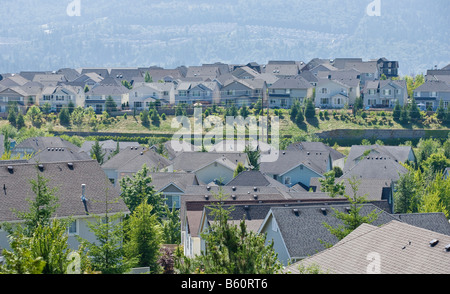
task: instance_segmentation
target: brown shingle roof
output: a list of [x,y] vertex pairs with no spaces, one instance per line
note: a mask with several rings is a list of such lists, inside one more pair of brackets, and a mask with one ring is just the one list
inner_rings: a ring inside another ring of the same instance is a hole
[[[368,253],[374,253],[379,259],[379,273],[384,274],[448,274],[450,270],[450,252],[445,250],[445,246],[450,244],[450,236],[441,234],[428,230],[397,221],[392,221],[380,227],[364,224],[359,227],[351,234],[332,247],[301,261],[305,265],[317,264],[321,270],[339,274],[365,274],[374,269],[371,265],[372,259],[368,259]],[[298,262],[285,269],[293,273],[298,273]],[[432,240],[440,241],[434,246],[429,245]]]
[[[86,215],[83,204],[81,200],[81,184],[87,185],[85,191],[88,202],[88,210],[90,214],[105,214],[105,197],[110,201],[118,199],[118,203],[108,204],[109,213],[129,211],[117,192],[109,181],[96,160],[88,160],[86,161],[74,161],[70,167],[68,162],[43,163],[43,170],[38,169],[36,164],[31,163],[27,163],[0,165],[0,184],[1,188],[0,205],[0,221],[15,221],[19,220],[11,210],[28,211],[28,203],[25,199],[34,199],[35,195],[32,190],[30,180],[36,180],[38,173],[49,180],[48,185],[50,188],[57,187],[56,195],[59,199],[59,207],[56,212],[57,217],[81,216]],[[12,167],[12,171],[8,170],[8,166]]]

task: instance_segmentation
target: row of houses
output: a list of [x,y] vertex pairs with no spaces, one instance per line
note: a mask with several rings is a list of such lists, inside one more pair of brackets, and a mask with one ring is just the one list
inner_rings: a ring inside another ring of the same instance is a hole
[[[251,142],[264,153],[275,152],[277,160],[270,162],[260,162],[259,170],[253,170],[248,155],[236,146],[250,142],[219,142],[207,152],[202,152],[189,142],[167,141],[162,149],[158,146],[145,147],[136,142],[115,142],[110,140],[99,142],[105,155],[102,165],[90,157],[90,151],[94,143],[86,140],[80,148],[58,137],[40,137],[27,139],[13,147],[12,153],[17,155],[32,154],[27,159],[0,161],[0,176],[3,186],[3,192],[0,198],[0,222],[19,223],[20,219],[12,213],[12,209],[26,210],[28,203],[25,199],[32,196],[30,180],[41,174],[49,179],[49,186],[57,188],[60,204],[57,213],[58,217],[73,217],[73,223],[68,230],[70,246],[77,248],[77,235],[92,241],[95,237],[88,229],[87,223],[96,215],[105,213],[105,197],[118,200],[113,207],[108,206],[109,213],[129,213],[120,196],[120,180],[142,170],[144,164],[150,169],[153,187],[168,204],[180,210],[181,243],[187,256],[199,255],[205,247],[202,235],[213,221],[210,206],[219,202],[218,195],[223,195],[219,203],[232,208],[229,221],[238,222],[244,219],[249,230],[266,234],[269,240],[273,240],[275,249],[281,262],[293,273],[298,269],[287,266],[325,250],[323,242],[338,246],[338,240],[323,227],[324,222],[334,225],[340,223],[333,215],[333,209],[345,211],[350,206],[345,197],[332,198],[322,190],[320,180],[329,171],[336,167],[342,168],[342,175],[335,180],[344,184],[347,194],[353,194],[349,179],[358,180],[357,196],[365,196],[368,200],[360,212],[364,214],[376,210],[379,214],[377,221],[365,229],[376,232],[376,228],[385,226],[418,232],[427,231],[426,235],[444,239],[450,237],[450,224],[443,213],[412,214],[395,214],[393,195],[396,183],[401,175],[407,172],[402,163],[415,162],[416,158],[412,148],[407,146],[353,145],[347,156],[320,142],[295,142],[284,150],[274,151],[262,142]],[[7,232],[0,231],[0,247],[8,248]],[[237,175],[233,174],[239,163],[246,169]],[[82,195],[87,201],[86,206],[81,200]]]
[[[408,102],[408,93],[405,81],[391,78],[398,78],[399,63],[382,58],[365,61],[360,58],[339,58],[332,60],[315,58],[307,63],[300,61],[270,61],[262,66],[254,62],[241,65],[218,63],[168,69],[158,67],[138,68],[83,68],[73,69],[67,68],[49,72],[25,72],[0,74],[0,113],[5,113],[12,102],[16,102],[20,107],[35,104],[42,106],[49,102],[52,111],[58,111],[71,102],[80,107],[93,107],[96,112],[100,113],[105,110],[106,100],[110,97],[114,100],[119,110],[124,108],[142,110],[154,105],[200,104],[205,105],[215,104],[226,105],[249,105],[261,100],[270,108],[289,108],[295,100],[302,101],[307,98],[314,98],[316,107],[329,108],[340,108],[354,103],[356,98],[363,97],[365,106],[391,108],[399,101],[401,106]],[[450,74],[449,65],[439,70],[435,69],[427,72],[425,84],[414,91],[414,98],[427,107],[436,108],[442,98],[447,106],[450,100],[449,79]]]

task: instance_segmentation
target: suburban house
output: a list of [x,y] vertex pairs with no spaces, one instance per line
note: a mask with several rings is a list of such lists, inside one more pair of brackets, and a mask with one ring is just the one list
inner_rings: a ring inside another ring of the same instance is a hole
[[296,142],[289,145],[286,149],[288,151],[294,151],[298,150],[313,153],[320,153],[322,152],[325,153],[329,151],[333,167],[336,166],[343,168],[345,163],[346,156],[333,148],[327,145],[322,142],[308,142],[305,141],[301,142]]
[[157,82],[151,83],[143,83],[135,83],[132,88],[129,92],[129,104],[131,109],[142,110],[149,110],[150,106],[155,103],[168,104],[175,104],[175,85],[172,83],[161,83]]
[[[181,208],[180,212],[182,236],[182,242],[185,255],[190,256],[201,254],[202,243],[201,230],[206,227],[201,222],[207,219],[203,217],[205,206],[216,205],[219,201],[225,205],[232,205],[235,207],[239,205],[256,205],[262,203],[272,204],[287,203],[295,203],[297,200],[289,200],[274,187],[257,187],[241,186],[237,187],[227,186],[218,187],[218,186],[193,185],[188,186],[181,198]],[[221,193],[224,198],[220,200],[216,197]]]
[[9,108],[10,107],[14,104],[18,107],[19,112],[25,113],[25,109],[24,107],[26,103],[28,97],[28,93],[24,91],[19,87],[11,87],[13,88],[7,87],[9,88],[0,89],[0,113],[2,113],[6,116],[8,114]]
[[200,183],[205,184],[211,184],[222,185],[226,184],[233,179],[234,173],[239,162],[243,164],[245,168],[250,166],[247,154],[243,152],[183,152],[173,159],[173,171],[178,172],[182,171],[196,174]]
[[372,145],[353,145],[350,150],[343,170],[345,172],[353,168],[360,161],[368,157],[373,158],[371,157],[380,158],[388,158],[393,160],[396,162],[406,163],[411,162],[413,163],[416,162],[416,157],[413,150],[411,146],[386,146],[376,144]]
[[381,75],[378,61],[374,60],[364,61],[360,58],[337,58],[333,61],[332,65],[338,69],[347,70],[354,69],[360,73],[361,84],[364,85],[367,81],[380,79]]
[[424,83],[413,91],[413,95],[415,100],[418,105],[423,105],[422,110],[430,109],[435,110],[439,105],[441,98],[446,109],[450,102],[450,85],[443,81],[435,80],[426,80]]
[[220,93],[219,84],[214,81],[201,81],[197,82],[183,81],[177,85],[175,93],[175,104],[181,104],[179,103],[188,104],[196,104],[194,103],[208,104],[219,103]]
[[306,80],[299,76],[294,76],[290,77],[285,77],[279,79],[268,88],[269,108],[289,108],[293,105],[295,101],[302,103],[307,98],[313,98],[313,91],[314,87]]
[[79,147],[70,142],[59,137],[33,137],[24,140],[18,144],[14,146],[11,151],[11,157],[20,156],[21,159],[25,155],[35,155],[40,152],[49,150],[49,152],[56,151],[64,153],[64,152],[77,153],[79,152]]
[[247,105],[248,106],[256,102],[261,99],[265,101],[266,99],[267,85],[265,81],[261,79],[230,79],[225,82],[220,90],[220,102],[226,105],[231,105],[233,104],[237,106]]
[[165,200],[165,202],[171,209],[174,205],[175,209],[181,209],[181,196],[185,193],[188,186],[199,185],[199,182],[195,174],[191,173],[179,172],[174,173],[160,172],[155,172],[149,174],[152,179],[151,183],[157,193],[159,193]]
[[[117,148],[119,148],[119,152],[124,149],[126,149],[132,147],[138,147],[141,145],[137,142],[117,142],[113,140],[106,140],[102,141],[99,141],[99,146],[100,144],[102,152],[104,155],[104,162],[105,162],[114,155],[114,154],[117,150]],[[89,155],[90,155],[93,145],[94,147],[95,141],[84,141],[78,152],[83,152]]]
[[370,107],[376,107],[393,108],[398,100],[400,106],[407,105],[408,94],[405,80],[375,80],[373,81],[368,81],[363,89],[364,105]]
[[268,62],[264,69],[265,73],[271,73],[278,77],[295,76],[297,76],[300,72],[299,64],[295,61],[283,61],[273,60]]
[[[278,255],[280,261],[287,265],[307,258],[316,254],[330,251],[324,246],[327,244],[334,245],[337,249],[345,239],[340,241],[333,235],[328,230],[323,224],[326,223],[334,227],[343,224],[340,220],[336,218],[331,208],[343,212],[349,212],[349,203],[340,203],[330,204],[320,203],[315,205],[302,205],[287,207],[272,207],[261,226],[258,232],[260,233],[267,234],[267,241],[273,241],[275,251]],[[366,203],[361,206],[360,215],[367,215],[373,211],[378,212],[378,217],[373,221],[371,225],[378,227],[389,223],[395,221],[421,227],[421,228],[430,230],[438,237],[441,233],[449,237],[450,229],[450,225],[443,213],[424,213],[408,214],[410,217],[403,218],[404,214],[399,215],[395,214],[391,214],[374,204],[370,203]],[[381,239],[375,239],[371,242],[373,246],[377,246]],[[365,251],[367,254],[373,251]],[[408,244],[407,240],[403,246]],[[405,238],[409,238],[407,234]]]
[[[327,230],[323,223],[326,223],[334,227],[342,223],[335,216],[331,208],[344,212],[349,208],[349,204],[341,203],[327,205],[326,203],[321,203],[314,205],[300,205],[288,207],[272,207],[260,227],[258,232],[267,235],[266,242],[272,241],[280,262],[286,265],[290,262],[295,262],[326,249],[326,244],[336,244],[339,240]],[[380,225],[396,219],[394,216],[372,204],[367,203],[362,205],[360,212],[361,215],[366,215],[373,211],[380,213],[373,224]]]
[[[378,201],[385,201],[386,205],[383,209],[393,214],[394,210],[394,184],[392,180],[388,179],[385,180],[381,179],[377,179],[365,178],[357,180],[357,191],[353,191],[348,178],[340,178],[336,179],[336,183],[342,183],[345,188],[345,194],[353,198],[354,192],[359,197],[364,197],[367,201],[371,202]],[[321,192],[322,186],[320,182],[319,178],[311,178],[310,189],[314,192]],[[339,196],[335,198],[346,198],[342,196]]]
[[399,62],[397,61],[392,61],[382,57],[377,60],[378,71],[379,71],[380,76],[384,74],[388,79],[394,77],[398,77]]
[[[450,270],[450,236],[448,235],[404,222],[394,220],[381,226],[369,224],[363,224],[335,245],[327,250],[322,251],[306,258],[285,268],[284,272],[294,274],[299,273],[299,265],[307,267],[314,264],[323,272],[331,274],[448,274]],[[446,218],[441,216],[441,221]]]
[[144,164],[149,168],[151,172],[158,172],[164,170],[170,170],[171,164],[172,164],[169,160],[150,149],[145,147],[138,147],[130,147],[123,149],[117,154],[105,162],[101,167],[108,178],[115,186],[118,186],[119,181],[123,178],[128,176],[132,176],[143,168]]
[[199,78],[203,81],[211,81],[221,75],[220,67],[219,65],[215,66],[209,66],[203,65],[201,66],[189,66],[186,73],[185,77],[188,78]]
[[129,100],[129,91],[126,87],[121,84],[117,82],[112,78],[105,78],[105,79],[93,86],[89,91],[85,93],[85,108],[92,106],[96,113],[101,113],[106,110],[106,101],[110,96],[116,104],[117,109],[121,109],[122,104],[126,104]]
[[407,170],[399,161],[392,157],[385,155],[370,154],[365,156],[364,156],[353,166],[349,168],[344,168],[344,173],[341,178],[348,179],[371,179],[390,180],[394,182],[394,185],[398,181],[403,174],[407,173]]
[[50,104],[51,111],[58,112],[63,108],[68,106],[71,101],[74,105],[84,107],[84,99],[85,101],[84,89],[81,87],[65,85],[59,85],[57,86],[48,86],[43,89],[38,102],[41,107],[46,103]]
[[315,95],[315,103],[316,107],[325,108],[342,108],[346,105],[353,105],[356,99],[360,97],[360,80],[356,79],[333,79],[328,77],[326,78],[318,78]]
[[260,171],[278,181],[288,187],[291,187],[297,184],[309,189],[311,178],[322,177],[324,174],[332,169],[332,161],[330,152],[324,151],[315,151],[315,152],[295,150],[295,151],[282,150],[278,152],[278,160],[271,162],[260,162]]
[[[72,218],[73,221],[68,228],[69,237],[68,241],[69,247],[76,250],[79,244],[76,235],[91,242],[97,240],[94,234],[88,227],[88,222],[96,222],[95,216],[102,216],[106,214],[128,213],[129,211],[117,191],[108,180],[95,159],[85,161],[43,163],[38,166],[34,163],[10,163],[0,165],[0,176],[2,180],[3,190],[0,202],[0,223],[8,222],[14,226],[22,222],[12,210],[15,209],[24,212],[28,211],[28,203],[25,199],[33,199],[34,195],[30,181],[37,180],[37,176],[40,175],[49,180],[47,184],[50,189],[55,188],[59,205],[54,216],[61,219]],[[9,242],[6,231],[0,229],[0,247],[9,249]],[[82,202],[82,196],[86,198]]]

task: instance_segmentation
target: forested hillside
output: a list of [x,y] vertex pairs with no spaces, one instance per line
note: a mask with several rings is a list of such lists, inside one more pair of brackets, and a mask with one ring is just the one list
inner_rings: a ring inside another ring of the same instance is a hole
[[23,70],[55,70],[63,67],[100,66],[120,66],[125,67],[157,65],[167,67],[215,62],[238,63],[256,62],[265,64],[268,60],[283,59],[308,61],[312,58],[359,57],[366,59],[382,57],[400,61],[401,74],[421,73],[436,65],[440,67],[450,63],[449,22],[450,5],[447,0],[411,0],[405,1],[381,0],[381,17],[367,16],[366,7],[372,0],[285,0],[281,1],[249,0],[208,1],[201,0],[143,1],[98,0],[94,1],[80,0],[81,16],[69,17],[65,11],[71,0],[16,0],[2,3],[0,22],[0,72],[15,72]]

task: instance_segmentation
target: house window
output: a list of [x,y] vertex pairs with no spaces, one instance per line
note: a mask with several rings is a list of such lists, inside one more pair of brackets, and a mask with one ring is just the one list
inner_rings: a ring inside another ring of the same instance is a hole
[[391,95],[391,90],[389,89],[385,89],[384,91],[383,89],[383,94],[386,95]]
[[142,102],[134,102],[134,107],[137,108],[142,108]]
[[326,105],[329,104],[329,98],[322,98],[321,97],[320,102],[322,105]]
[[176,210],[181,208],[180,201],[180,196],[178,195],[164,195],[165,199],[165,203],[167,204],[170,209],[175,205]]
[[71,235],[78,235],[78,220],[76,220],[72,222],[68,225],[68,234]]
[[421,92],[414,92],[414,96],[417,97],[421,97]]
[[322,94],[327,94],[328,92],[327,88],[322,88],[321,91]]
[[437,96],[437,92],[431,92],[431,97],[436,97]]
[[183,90],[180,90],[179,92],[179,96],[182,96],[183,97],[187,96],[187,92]]
[[285,177],[284,182],[285,185],[290,185],[291,183],[291,177]]

